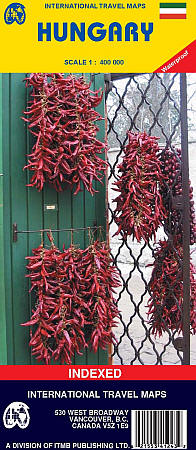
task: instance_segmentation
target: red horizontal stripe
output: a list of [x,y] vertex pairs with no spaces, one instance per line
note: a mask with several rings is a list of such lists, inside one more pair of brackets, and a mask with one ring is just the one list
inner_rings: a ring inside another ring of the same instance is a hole
[[186,19],[186,14],[160,14],[160,19]]
[[[122,380],[196,380],[196,369],[195,365],[189,366],[160,365],[158,366],[151,365],[139,366],[108,366],[100,366],[96,365],[88,366],[60,366],[56,365],[52,366],[26,365],[10,365],[6,366],[0,366],[0,380],[69,380],[69,369],[91,369],[95,370],[112,369],[121,369],[121,376],[115,381]],[[89,377],[84,378],[79,378],[83,381],[93,379]],[[104,379],[110,381],[111,381],[111,377]],[[102,381],[104,378],[98,378],[98,381]],[[94,376],[93,378],[94,382],[96,379]],[[73,379],[77,381],[77,378]]]

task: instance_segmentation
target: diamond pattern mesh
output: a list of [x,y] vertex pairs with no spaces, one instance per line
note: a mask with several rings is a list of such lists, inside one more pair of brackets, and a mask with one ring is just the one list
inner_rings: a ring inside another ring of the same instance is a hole
[[[107,98],[109,165],[108,183],[109,201],[109,219],[110,241],[113,261],[118,269],[121,281],[121,286],[118,293],[118,305],[120,312],[120,320],[115,332],[118,342],[113,350],[113,364],[150,364],[154,365],[161,364],[182,364],[183,358],[183,353],[174,347],[175,339],[180,336],[176,330],[171,331],[168,327],[161,337],[153,336],[147,313],[147,302],[149,298],[149,282],[151,277],[154,258],[154,241],[137,243],[129,236],[126,241],[121,234],[114,236],[117,229],[114,219],[114,213],[116,192],[112,190],[113,184],[118,177],[118,164],[122,161],[123,149],[127,142],[127,131],[145,131],[149,134],[160,138],[159,144],[163,152],[167,146],[174,152],[176,147],[180,147],[180,74],[141,74],[137,75],[131,74],[129,77],[113,81],[113,87]],[[166,226],[159,229],[156,236],[156,241],[166,238],[171,239],[175,232],[172,226],[172,221],[168,220]],[[166,183],[166,190],[168,194],[168,208],[172,207],[170,200],[172,189],[176,182],[174,178],[172,186]],[[169,293],[179,309],[180,306],[174,292]],[[174,248],[178,261],[182,263],[178,250]],[[182,221],[182,210],[178,211],[178,220]],[[179,281],[177,276],[176,283]]]

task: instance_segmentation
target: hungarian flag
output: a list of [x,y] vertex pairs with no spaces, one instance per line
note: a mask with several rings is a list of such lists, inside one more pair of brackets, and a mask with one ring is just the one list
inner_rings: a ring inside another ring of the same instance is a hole
[[160,19],[186,19],[186,3],[176,2],[169,2],[165,3],[160,3]]

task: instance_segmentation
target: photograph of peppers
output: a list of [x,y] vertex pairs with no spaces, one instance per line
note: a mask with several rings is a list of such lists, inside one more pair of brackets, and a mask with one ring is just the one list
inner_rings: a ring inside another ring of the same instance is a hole
[[69,186],[73,189],[75,195],[82,190],[82,186],[93,195],[95,192],[93,185],[94,180],[102,183],[107,164],[98,156],[105,151],[105,144],[96,138],[96,134],[99,129],[95,123],[103,119],[102,116],[93,108],[99,105],[102,100],[103,94],[100,89],[96,91],[92,91],[89,85],[82,76],[78,78],[73,74],[66,77],[60,73],[31,73],[25,80],[27,88],[31,88],[29,105],[23,113],[23,120],[28,123],[28,127],[30,131],[35,138],[35,143],[33,147],[32,152],[28,157],[28,163],[24,168],[33,173],[28,186],[35,186],[40,192],[46,182],[52,185],[57,191],[61,191]]
[[[83,250],[72,244],[69,248],[61,250],[56,247],[50,233],[50,247],[44,247],[43,243],[37,248],[32,250],[33,256],[27,257],[31,291],[35,292],[36,300],[30,321],[21,325],[33,327],[29,344],[36,359],[49,365],[52,359],[63,364],[71,364],[75,353],[80,354],[87,347],[97,353],[98,348],[107,349],[108,344],[115,343],[115,336],[112,329],[116,324],[115,320],[119,315],[115,300],[115,288],[119,287],[118,269],[113,265],[109,249],[105,243],[97,240]],[[119,173],[113,188],[119,195],[113,200],[116,204],[114,212],[114,219],[118,227],[115,235],[121,235],[125,240],[130,236],[139,243],[143,240],[147,243],[152,239],[156,239],[157,230],[162,226],[167,234],[172,233],[174,239],[160,241],[154,252],[155,260],[149,286],[150,298],[148,302],[148,322],[152,329],[152,334],[160,336],[166,329],[182,331],[183,283],[182,269],[180,261],[183,257],[182,242],[182,223],[181,212],[172,207],[173,198],[182,194],[181,149],[159,149],[158,137],[148,135],[145,131],[135,133],[128,131],[128,144],[124,147],[122,162],[118,165]],[[103,94],[98,90],[93,92],[83,77],[77,77],[73,74],[66,77],[59,73],[32,73],[25,79],[26,87],[30,89],[30,99],[27,110],[23,112],[23,118],[35,139],[32,153],[28,155],[28,163],[24,168],[33,173],[28,186],[35,187],[41,191],[47,182],[58,191],[71,187],[75,196],[84,188],[93,195],[96,191],[92,184],[94,180],[102,183],[108,164],[98,156],[105,151],[105,145],[96,138],[98,128],[96,124],[103,117],[93,108],[100,104]],[[190,266],[191,294],[191,332],[196,334],[196,293],[195,270],[191,261]],[[192,188],[190,184],[190,244],[196,243],[196,223]]]
[[59,250],[54,244],[52,234],[47,234],[51,244],[49,248],[44,247],[43,243],[37,248],[32,250],[33,255],[26,258],[29,262],[27,268],[30,273],[25,276],[30,279],[31,289],[35,294],[36,298],[30,321],[21,325],[33,327],[29,344],[36,359],[49,365],[52,359],[62,364],[71,364],[75,353],[81,355],[85,348],[89,348],[92,352],[97,352],[98,348],[107,349],[108,344],[115,343],[115,338],[112,328],[116,326],[116,320],[119,313],[114,299],[115,289],[120,285],[117,270],[112,264],[109,249],[105,242],[96,240],[83,250],[72,244],[68,249]]

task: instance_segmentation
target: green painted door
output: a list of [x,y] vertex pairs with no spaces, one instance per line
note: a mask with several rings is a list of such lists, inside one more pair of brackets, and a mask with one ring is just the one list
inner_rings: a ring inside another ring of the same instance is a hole
[[[32,144],[32,139],[24,123],[21,119],[22,111],[26,109],[27,99],[27,93],[23,81],[25,74],[4,74],[2,80],[2,138],[3,202],[3,206],[0,210],[0,233],[5,246],[1,248],[0,258],[4,263],[1,270],[1,277],[3,281],[1,295],[0,308],[2,325],[0,333],[1,343],[1,364],[36,364],[36,360],[32,358],[28,344],[29,338],[29,329],[20,326],[20,323],[27,321],[30,317],[33,300],[29,292],[28,281],[25,277],[26,269],[25,257],[31,254],[31,250],[39,245],[41,238],[40,233],[24,234],[19,234],[17,242],[13,242],[12,235],[12,225],[17,222],[18,230],[37,230],[45,228],[53,229],[87,227],[96,224],[105,227],[106,218],[105,209],[105,187],[99,187],[99,192],[93,197],[87,192],[82,192],[74,197],[69,190],[57,194],[53,188],[46,186],[40,194],[35,188],[26,187],[28,180],[28,172],[22,170],[26,162],[26,154],[30,151]],[[81,356],[76,356],[73,362],[77,364],[107,364],[107,351],[100,351],[96,354],[87,351]],[[62,248],[63,242],[67,247],[70,243],[70,234],[61,232],[55,235],[55,243]],[[88,236],[86,231],[74,232],[75,242],[82,247],[88,244]],[[104,81],[103,74],[94,76],[93,88],[96,89],[100,87],[104,88]],[[99,139],[104,139],[105,126],[104,121],[99,122]],[[104,100],[97,108],[104,118]],[[46,209],[46,205],[56,205],[56,210]],[[85,77],[89,80],[90,76],[86,73]],[[0,176],[0,182],[2,188],[2,181]]]
[[[3,156],[2,151],[3,147],[2,143],[2,139],[0,139],[0,364],[7,364],[7,352],[6,329],[6,320],[5,297],[5,286],[4,265],[4,220],[3,197]],[[2,136],[2,120],[3,116],[2,99],[2,74],[0,74],[0,136]]]

